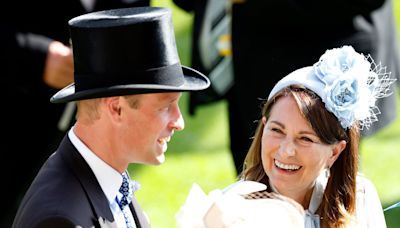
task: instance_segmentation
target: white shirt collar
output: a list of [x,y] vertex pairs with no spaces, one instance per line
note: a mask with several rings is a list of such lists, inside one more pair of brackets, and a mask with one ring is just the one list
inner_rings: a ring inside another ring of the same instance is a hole
[[111,205],[115,201],[118,191],[122,183],[122,178],[121,174],[110,166],[89,149],[76,135],[74,132],[74,127],[72,127],[68,133],[68,136],[72,143],[76,148],[88,164],[95,176]]

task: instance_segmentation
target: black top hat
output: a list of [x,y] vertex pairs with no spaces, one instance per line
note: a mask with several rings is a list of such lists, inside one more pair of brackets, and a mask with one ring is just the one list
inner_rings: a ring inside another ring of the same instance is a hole
[[79,16],[69,21],[74,60],[74,74],[75,82],[56,93],[49,101],[55,103],[94,98],[134,94],[166,92],[171,91],[192,91],[206,89],[210,84],[209,80],[201,73],[188,67],[181,65],[176,46],[170,9],[155,7],[135,7],[100,11]]

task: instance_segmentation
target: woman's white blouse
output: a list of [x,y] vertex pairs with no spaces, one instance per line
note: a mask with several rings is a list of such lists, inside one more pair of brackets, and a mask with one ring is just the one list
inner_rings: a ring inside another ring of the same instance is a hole
[[[386,228],[386,224],[381,203],[376,189],[370,180],[369,180],[361,174],[358,174],[356,181],[356,213],[354,219],[348,227],[367,228]],[[313,197],[323,194],[324,188],[315,188],[313,194],[311,198],[310,205],[309,209],[314,208],[321,203],[317,201],[321,197]],[[306,213],[306,219],[305,228],[319,228],[319,222],[315,221],[311,223],[311,220],[319,220],[319,215],[313,215],[318,218],[316,218],[308,218]],[[306,212],[310,213],[310,210],[306,210]]]
[[366,228],[385,228],[386,224],[382,206],[381,202],[378,195],[377,191],[372,182],[362,175],[358,175],[357,178],[356,209],[356,221],[355,227]]

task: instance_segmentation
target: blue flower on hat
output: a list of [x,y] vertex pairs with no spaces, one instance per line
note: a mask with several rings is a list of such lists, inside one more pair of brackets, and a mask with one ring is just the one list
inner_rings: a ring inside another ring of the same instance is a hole
[[382,67],[381,63],[376,64],[370,55],[366,56],[358,53],[350,46],[344,46],[340,48],[329,49],[320,57],[319,61],[312,66],[303,67],[294,71],[280,80],[274,87],[267,98],[270,100],[281,90],[292,85],[298,85],[303,86],[317,94],[321,99],[325,105],[326,109],[334,114],[338,119],[345,130],[351,127],[369,128],[373,122],[378,120],[377,116],[380,112],[379,108],[375,105],[377,99],[386,97],[392,94],[390,87],[396,79],[391,77],[391,73],[386,71],[386,67]]
[[369,127],[370,123],[377,120],[376,115],[380,113],[375,104],[377,92],[381,90],[379,75],[371,69],[371,63],[363,55],[358,53],[350,46],[343,46],[345,47],[328,50],[313,67],[314,73],[324,84],[324,92],[325,96],[321,98],[325,104],[326,108],[338,118],[343,128],[347,129],[352,126],[355,121],[360,121],[361,125]]
[[328,86],[325,90],[327,95],[325,103],[328,110],[335,114],[340,121],[342,126],[345,128],[349,127],[354,122],[354,118],[353,111],[357,105],[358,100],[359,102],[359,97],[357,93],[357,81],[353,81],[335,80],[332,85]]

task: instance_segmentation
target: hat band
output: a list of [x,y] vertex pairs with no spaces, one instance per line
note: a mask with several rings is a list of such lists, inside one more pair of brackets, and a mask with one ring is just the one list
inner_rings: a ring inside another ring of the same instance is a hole
[[184,80],[182,68],[179,62],[175,64],[158,68],[154,68],[142,71],[134,71],[128,74],[121,74],[120,72],[114,73],[105,74],[93,73],[87,73],[83,74],[79,73],[75,73],[75,91],[78,92],[86,90],[122,85],[142,84],[153,85],[180,86],[184,84]]

